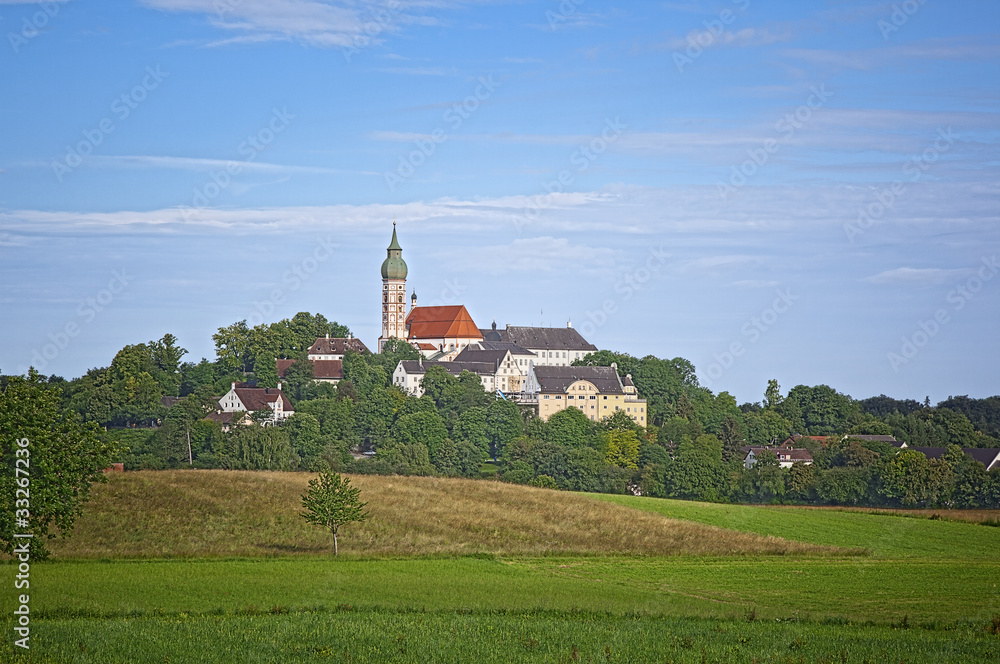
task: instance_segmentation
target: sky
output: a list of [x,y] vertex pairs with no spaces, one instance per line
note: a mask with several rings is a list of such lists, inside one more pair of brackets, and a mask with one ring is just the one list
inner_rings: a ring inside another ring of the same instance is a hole
[[418,304],[464,304],[478,325],[572,325],[599,348],[692,361],[702,386],[759,402],[770,378],[783,387],[825,384],[859,399],[881,394],[937,402],[951,396],[1000,394],[1000,224],[1000,91],[1000,3],[980,1],[812,2],[737,0],[690,2],[368,0],[0,0],[0,373],[24,373],[29,365],[69,379],[108,364],[121,347],[175,334],[191,361],[214,357],[213,332],[236,321],[273,322],[305,310],[338,321],[373,348],[380,331],[380,269],[395,221]]

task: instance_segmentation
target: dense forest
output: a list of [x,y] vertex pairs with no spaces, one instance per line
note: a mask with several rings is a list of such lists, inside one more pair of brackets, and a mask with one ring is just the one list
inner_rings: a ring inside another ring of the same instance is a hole
[[[390,343],[382,354],[346,353],[343,379],[337,386],[313,382],[309,362],[295,364],[281,381],[296,413],[277,426],[234,426],[228,433],[206,418],[233,382],[255,380],[259,386],[277,386],[275,358],[305,359],[308,347],[320,336],[349,336],[349,329],[318,314],[300,313],[292,318],[250,328],[243,320],[214,333],[216,359],[190,363],[172,335],[122,348],[107,367],[93,369],[77,379],[31,377],[60,391],[62,415],[96,425],[107,443],[119,445],[126,469],[204,468],[309,470],[333,469],[342,472],[480,477],[568,490],[623,493],[639,490],[643,495],[704,500],[898,506],[1000,507],[1000,475],[962,453],[961,447],[996,447],[1000,432],[1000,396],[979,399],[957,396],[937,404],[879,396],[858,401],[825,385],[792,387],[785,395],[775,380],[769,381],[759,403],[739,404],[727,391],[716,394],[698,384],[693,364],[684,359],[639,358],[602,349],[579,363],[606,366],[615,361],[621,374],[631,374],[640,395],[648,401],[648,427],[640,428],[622,414],[596,424],[572,408],[541,422],[531,410],[485,392],[478,377],[468,372],[454,378],[438,367],[427,371],[422,398],[407,396],[391,383],[391,373],[400,359],[416,359],[416,350],[404,343]],[[765,453],[752,469],[743,468],[743,446],[780,443],[792,434],[806,435],[795,444],[809,448],[816,463],[781,470],[775,456]],[[851,438],[852,434],[890,434],[912,446],[946,447],[948,453],[936,461],[914,451]]]

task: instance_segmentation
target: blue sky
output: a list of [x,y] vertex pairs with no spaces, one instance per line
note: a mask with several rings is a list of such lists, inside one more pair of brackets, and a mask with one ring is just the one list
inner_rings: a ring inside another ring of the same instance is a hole
[[379,333],[379,268],[396,218],[410,280],[422,304],[465,304],[478,324],[573,325],[600,348],[692,360],[704,385],[756,402],[772,377],[784,387],[825,383],[860,399],[881,393],[915,399],[1000,394],[998,168],[1000,129],[1000,4],[989,2],[733,2],[474,1],[166,0],[31,2],[0,0],[0,372],[21,373],[31,364],[68,378],[107,364],[120,347],[175,333],[193,360],[214,356],[211,333],[239,319],[271,322],[306,310],[342,322],[372,347]]

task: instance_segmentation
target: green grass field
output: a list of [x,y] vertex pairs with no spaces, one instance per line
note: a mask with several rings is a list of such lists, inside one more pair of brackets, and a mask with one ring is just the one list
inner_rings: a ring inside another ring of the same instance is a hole
[[[345,528],[341,546],[351,553],[334,560],[321,533],[297,519],[297,497],[309,477],[290,473],[125,473],[101,488],[72,538],[54,548],[59,559],[31,566],[32,650],[24,661],[53,662],[648,662],[987,662],[1000,660],[1000,562],[1000,529],[970,523],[849,512],[720,505],[617,496],[588,496],[484,482],[422,478],[355,478],[374,510],[371,522]],[[0,612],[11,617],[15,592],[0,593]],[[0,585],[13,588],[14,565],[0,566]],[[8,638],[0,646],[0,662],[18,656]]]
[[836,547],[860,547],[875,557],[923,557],[996,560],[1000,551],[1000,528],[958,521],[924,519],[907,516],[826,509],[822,510],[706,503],[627,496],[587,494],[599,500],[675,519],[705,524],[736,531]]

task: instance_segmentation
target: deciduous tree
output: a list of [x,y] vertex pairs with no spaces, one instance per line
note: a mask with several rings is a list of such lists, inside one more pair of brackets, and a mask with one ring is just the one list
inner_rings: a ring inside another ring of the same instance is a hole
[[307,491],[302,497],[302,504],[306,511],[301,514],[306,521],[329,529],[334,538],[335,548],[335,555],[339,555],[338,534],[340,526],[354,522],[363,522],[370,515],[363,509],[368,504],[360,501],[360,489],[350,486],[350,478],[344,478],[337,473],[323,472],[316,478],[309,481]]

